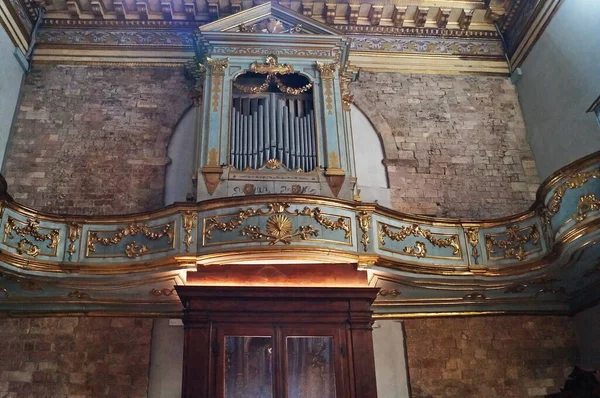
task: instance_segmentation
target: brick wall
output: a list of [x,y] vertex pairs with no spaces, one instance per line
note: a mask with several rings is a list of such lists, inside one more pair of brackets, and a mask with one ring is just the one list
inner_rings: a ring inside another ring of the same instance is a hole
[[19,202],[44,211],[86,214],[113,214],[144,211],[163,206],[164,175],[167,162],[166,151],[170,136],[177,121],[190,103],[186,81],[180,68],[123,68],[56,66],[36,65],[26,78],[4,168],[10,194]]
[[575,363],[576,351],[575,333],[570,317],[497,316],[493,317],[482,317],[406,320],[405,325],[409,374],[413,398],[477,397],[494,398],[519,397],[536,397],[559,391],[565,381],[565,372],[570,372]]
[[116,318],[66,318],[0,319],[0,390],[0,397],[15,398],[58,398],[75,397],[79,398],[114,397],[143,398],[147,396],[152,319]]
[[528,208],[533,202],[539,183],[533,157],[526,139],[525,127],[519,104],[516,90],[506,78],[477,76],[411,75],[407,74],[362,72],[352,87],[357,106],[365,113],[382,137],[390,185],[393,208],[411,213],[456,217],[487,218],[515,214]]

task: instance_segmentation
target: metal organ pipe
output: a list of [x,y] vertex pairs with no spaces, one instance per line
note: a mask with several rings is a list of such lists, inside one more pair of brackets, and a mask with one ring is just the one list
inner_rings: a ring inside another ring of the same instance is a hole
[[301,169],[305,171],[312,171],[316,166],[316,140],[315,136],[313,103],[310,95],[293,96],[280,93],[262,93],[260,94],[234,94],[231,124],[230,155],[230,162],[237,170],[252,169],[258,169],[270,159],[277,159],[290,169]]

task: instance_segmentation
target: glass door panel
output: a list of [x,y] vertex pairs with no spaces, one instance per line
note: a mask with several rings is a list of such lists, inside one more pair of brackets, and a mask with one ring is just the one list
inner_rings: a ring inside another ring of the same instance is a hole
[[331,336],[304,336],[300,337],[287,337],[287,398],[336,398],[335,366],[333,352],[334,342]]
[[225,335],[225,378],[224,383],[225,391],[224,398],[273,398],[273,338],[269,336],[233,336]]

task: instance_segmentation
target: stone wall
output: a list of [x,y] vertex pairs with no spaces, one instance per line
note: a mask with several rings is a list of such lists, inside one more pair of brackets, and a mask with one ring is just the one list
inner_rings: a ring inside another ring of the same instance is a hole
[[507,79],[501,77],[422,75],[361,72],[359,80],[352,85],[356,104],[370,120],[382,138],[391,190],[392,206],[398,210],[411,213],[456,217],[488,218],[515,214],[528,208],[532,203],[539,184],[535,164],[527,141],[524,123],[515,89]]
[[115,214],[143,211],[162,207],[167,147],[174,126],[190,103],[186,81],[181,68],[135,68],[55,66],[37,65],[26,78],[4,169],[10,193],[19,202],[44,211],[85,214]]
[[119,318],[88,318],[65,317],[61,318],[0,319],[0,357],[0,397],[37,398],[55,398],[76,397],[81,398],[104,397],[118,397],[141,398],[147,396],[152,324],[152,319]]
[[406,320],[405,326],[409,373],[413,398],[476,397],[496,398],[515,397],[521,398],[543,396],[549,393],[558,392],[575,362],[577,354],[575,332],[570,317],[497,316],[493,317],[482,317]]

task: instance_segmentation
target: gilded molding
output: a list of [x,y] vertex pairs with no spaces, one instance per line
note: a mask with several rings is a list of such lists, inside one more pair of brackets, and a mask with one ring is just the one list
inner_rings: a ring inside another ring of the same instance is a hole
[[600,210],[600,199],[597,198],[595,194],[586,194],[581,196],[578,202],[577,207],[577,213],[575,217],[576,222],[582,222],[587,218],[587,214],[593,211]]
[[[525,244],[529,244],[538,245],[540,236],[537,226],[534,224],[530,226],[522,228],[517,225],[507,227],[505,234],[507,235],[507,239],[497,239],[494,237],[498,234],[485,234],[485,243],[488,259],[493,260],[492,254],[496,252],[496,249],[502,249],[504,259],[515,259],[522,261],[526,259],[529,253],[525,252]],[[522,231],[526,231],[524,235]]]
[[36,39],[38,44],[90,46],[143,46],[145,47],[152,46],[190,48],[193,46],[193,31],[157,30],[148,27],[144,30],[130,30],[100,29],[96,28],[90,29],[70,29],[48,28],[46,27],[40,30]]
[[381,53],[390,52],[398,53],[433,54],[445,55],[490,56],[503,56],[504,53],[501,41],[497,38],[485,40],[478,40],[459,38],[452,39],[440,38],[401,37],[397,36],[351,36],[350,49],[354,51],[361,51]]
[[188,252],[190,251],[190,248],[193,242],[193,235],[192,233],[194,228],[196,228],[196,221],[199,215],[195,212],[190,211],[186,211],[182,216],[183,220],[183,227],[185,231],[185,236],[183,240],[186,247],[185,251]]
[[[111,246],[120,243],[125,237],[139,234],[152,241],[158,240],[167,236],[168,243],[172,244],[174,240],[174,221],[162,226],[150,227],[145,224],[138,224],[134,223],[124,228],[121,228],[114,232],[112,236],[108,237],[100,237],[98,233],[106,231],[88,231],[87,244],[88,253],[85,254],[88,258],[90,253],[96,252],[96,244],[100,244],[104,246]],[[130,258],[134,258],[149,252],[147,245],[138,245],[133,241],[127,244],[125,251],[125,255]],[[157,228],[163,228],[157,232],[152,231]]]
[[[458,255],[460,252],[459,240],[457,235],[453,235],[447,238],[436,238],[430,230],[422,229],[419,225],[415,224],[410,226],[396,227],[392,227],[386,224],[381,224],[381,227],[378,233],[380,246],[384,246],[386,237],[394,241],[404,241],[408,236],[422,237],[429,241],[434,246],[443,248],[450,247],[453,249],[453,255]],[[405,247],[403,251],[409,255],[417,257],[426,257],[427,253],[427,250],[424,243],[417,241],[413,247]],[[399,232],[393,232],[391,228],[399,229]]]
[[364,252],[367,252],[369,243],[370,243],[369,230],[372,219],[371,215],[365,211],[361,211],[357,213],[358,225],[362,232],[361,240],[360,241],[363,245]]
[[[9,216],[5,224],[3,241],[5,244],[7,238],[11,239],[14,238],[13,232],[19,236],[24,237],[18,243],[16,250],[18,254],[26,254],[33,257],[37,257],[40,253],[40,247],[29,240],[25,237],[31,237],[38,242],[50,241],[46,247],[50,249],[54,249],[51,256],[55,256],[60,240],[60,231],[57,229],[50,229],[50,233],[44,234],[40,233],[40,228],[38,219],[29,219],[25,222],[17,220]],[[17,223],[23,224],[24,227],[17,226]]]
[[566,181],[559,185],[554,192],[548,205],[548,209],[550,216],[554,216],[559,212],[563,198],[568,189],[573,189],[580,188],[592,178],[600,179],[600,168],[594,170],[576,173],[565,180]]

